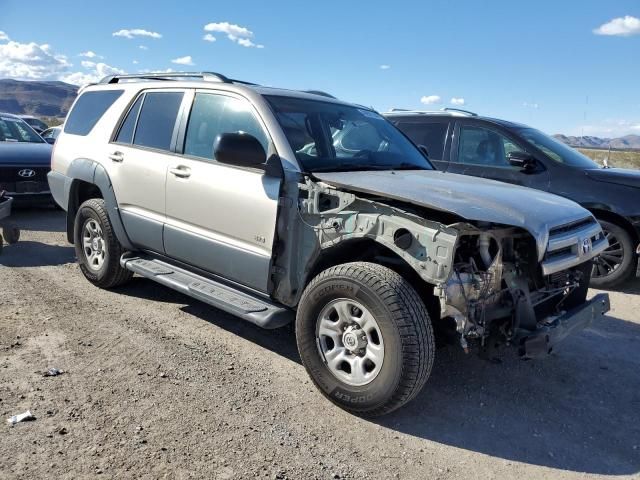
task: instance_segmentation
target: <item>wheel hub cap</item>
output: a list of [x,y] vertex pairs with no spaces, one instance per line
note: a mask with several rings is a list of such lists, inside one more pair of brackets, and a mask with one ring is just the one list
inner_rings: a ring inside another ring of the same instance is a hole
[[339,380],[349,385],[356,386],[363,386],[373,381],[379,373],[382,367],[384,359],[384,343],[381,330],[375,318],[363,305],[356,301],[348,299],[338,299],[332,301],[321,311],[316,324],[316,340],[318,349],[329,371]]
[[106,252],[106,247],[102,229],[99,223],[93,219],[89,219],[84,223],[82,243],[83,241],[83,250],[86,260],[86,264],[91,270],[98,271],[102,266],[105,260]]

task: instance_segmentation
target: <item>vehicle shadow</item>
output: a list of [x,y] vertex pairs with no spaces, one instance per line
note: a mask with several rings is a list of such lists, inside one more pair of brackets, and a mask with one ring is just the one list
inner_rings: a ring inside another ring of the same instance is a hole
[[[628,475],[640,472],[640,375],[640,325],[608,316],[595,321],[592,327],[567,340],[556,353],[544,360],[523,362],[510,350],[503,351],[500,365],[484,361],[474,354],[466,355],[455,346],[439,349],[430,379],[421,394],[414,400],[394,413],[371,421],[381,426],[419,438],[511,461],[582,473],[617,475]],[[294,329],[290,326],[274,330],[264,330],[191,298],[142,278],[136,278],[133,282],[117,290],[121,293],[158,301],[182,304],[181,310],[295,362],[301,363],[296,347]]]
[[7,221],[14,224],[22,230],[29,231],[54,232],[66,232],[66,213],[51,206],[37,208],[31,207],[13,208],[10,216]]
[[61,246],[32,241],[25,241],[21,240],[12,245],[4,245],[0,258],[0,265],[11,267],[29,267],[52,266],[62,265],[75,262],[75,251],[73,246]]
[[501,364],[489,363],[453,347],[438,350],[431,377],[425,388],[413,402],[374,423],[414,436],[511,461],[539,465],[567,471],[612,475],[628,475],[640,472],[640,376],[637,372],[640,367],[640,325],[611,317],[605,317],[595,322],[593,327],[566,341],[556,353],[544,360],[524,362],[510,352],[504,353]]

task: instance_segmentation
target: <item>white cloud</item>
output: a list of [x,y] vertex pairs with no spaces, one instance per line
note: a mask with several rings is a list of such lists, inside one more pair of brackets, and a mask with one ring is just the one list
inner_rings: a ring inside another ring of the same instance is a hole
[[172,63],[180,65],[186,65],[190,66],[194,65],[194,63],[191,56],[188,55],[186,56],[181,57],[171,60]]
[[75,72],[60,76],[59,79],[65,82],[77,85],[84,85],[90,83],[95,83],[99,81],[103,78],[110,75],[119,75],[127,73],[123,70],[103,63],[96,63],[92,71],[88,72]]
[[96,65],[96,63],[92,61],[81,61],[81,65],[85,68],[89,69],[95,67]]
[[452,97],[450,101],[451,104],[453,105],[460,106],[464,106],[465,104],[465,99],[461,97]]
[[[264,48],[264,45],[255,43],[251,40],[254,36],[254,33],[250,30],[248,28],[227,22],[220,22],[218,23],[209,23],[204,26],[204,30],[207,32],[213,32],[222,33],[226,35],[228,39],[244,47],[252,47],[260,49]],[[204,39],[208,41],[214,41],[209,39],[206,37],[215,38],[210,35],[205,35]]]
[[146,30],[142,29],[122,29],[112,33],[113,36],[118,37],[122,37],[132,39],[135,37],[147,37],[157,39],[162,38],[162,35],[160,33]]
[[215,42],[216,40],[216,38],[210,33],[208,33],[203,36],[203,40],[209,42]]
[[101,56],[90,50],[89,51],[83,52],[77,55],[80,57],[83,57],[92,59],[96,58],[101,59],[105,57]]
[[537,103],[523,102],[523,107],[528,108],[536,109],[536,111],[539,107],[539,104]]
[[34,42],[26,44],[13,41],[4,44],[0,44],[0,77],[6,77],[20,79],[29,79],[36,80],[56,77],[67,72],[71,65],[65,55],[56,54],[48,44],[39,45]]
[[429,96],[425,96],[421,97],[420,102],[426,105],[437,104],[441,102],[441,97],[437,95],[431,95]]
[[640,19],[627,15],[628,16],[615,18],[595,29],[593,31],[596,35],[617,36],[631,36],[640,34]]
[[132,62],[135,66],[136,65],[139,63],[137,60],[133,60]]
[[577,136],[583,135],[588,136],[595,136],[607,138],[615,138],[631,134],[640,134],[640,120],[612,119],[606,119],[601,122],[591,124],[581,125],[573,129],[569,134]]
[[383,64],[378,67],[382,70],[386,70],[391,69],[391,66],[386,64]]
[[10,39],[7,34],[3,31],[0,31],[0,41],[9,41]]
[[138,48],[142,50],[146,50],[144,51],[148,50],[148,47],[144,45],[139,45],[139,47]]

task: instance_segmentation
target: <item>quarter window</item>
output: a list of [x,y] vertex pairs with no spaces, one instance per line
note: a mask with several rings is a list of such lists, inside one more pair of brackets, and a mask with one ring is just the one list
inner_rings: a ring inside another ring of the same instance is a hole
[[106,111],[122,94],[124,90],[102,90],[98,91],[91,91],[83,93],[77,100],[66,121],[64,129],[65,133],[83,136],[88,135]]
[[134,145],[164,150],[169,150],[171,145],[172,138],[178,112],[182,101],[183,96],[183,92],[147,92],[145,96],[139,116],[137,125],[134,136]]
[[248,102],[236,98],[213,94],[198,93],[195,97],[187,128],[184,146],[184,154],[209,160],[213,159],[213,146],[217,137],[224,133],[234,133],[241,132],[250,134],[257,138],[267,152],[269,142],[267,136],[254,115]]
[[144,95],[140,95],[130,110],[123,124],[122,125],[115,142],[128,144],[132,143],[137,119],[142,103]]
[[460,136],[458,150],[457,162],[465,164],[504,168],[517,168],[510,165],[507,156],[511,152],[524,150],[506,137],[492,130],[480,127],[470,126],[462,126],[460,129]]

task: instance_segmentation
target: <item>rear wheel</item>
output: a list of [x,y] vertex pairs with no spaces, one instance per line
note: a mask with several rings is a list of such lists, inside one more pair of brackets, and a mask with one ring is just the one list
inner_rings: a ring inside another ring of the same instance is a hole
[[124,251],[113,232],[103,199],[90,199],[83,203],[78,210],[75,220],[74,233],[75,249],[81,271],[90,282],[102,288],[111,288],[126,283],[134,274],[120,266],[120,258]]
[[400,407],[415,397],[428,379],[433,363],[435,347],[432,326],[424,304],[410,284],[396,272],[376,264],[357,262],[332,267],[318,275],[305,290],[300,302],[296,319],[296,338],[301,359],[311,378],[324,395],[340,407],[359,415],[372,417],[388,413]]
[[609,247],[597,257],[594,260],[591,276],[591,287],[598,288],[611,288],[619,285],[628,279],[635,271],[637,258],[635,254],[632,237],[626,230],[617,224],[602,220],[599,221],[609,243]]

